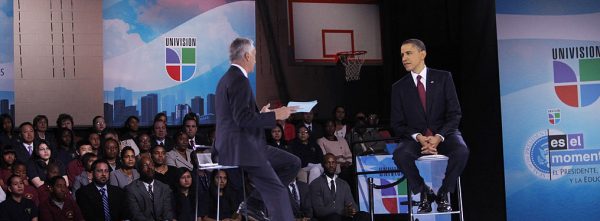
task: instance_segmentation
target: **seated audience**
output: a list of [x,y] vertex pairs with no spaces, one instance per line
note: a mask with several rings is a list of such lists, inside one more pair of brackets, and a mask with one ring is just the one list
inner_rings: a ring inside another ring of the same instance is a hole
[[115,170],[111,172],[109,180],[111,185],[116,186],[123,188],[134,180],[139,178],[139,173],[134,169],[136,162],[136,158],[133,149],[128,146],[122,149],[120,154],[120,158],[122,163],[120,169]]
[[282,126],[278,124],[276,124],[276,126],[271,129],[267,136],[267,144],[274,147],[288,151],[287,143],[284,139],[284,134]]
[[183,121],[183,128],[188,137],[189,150],[190,149],[195,150],[197,146],[201,145],[202,143],[200,136],[197,136],[198,129],[197,124],[197,119],[190,115],[186,115],[186,117]]
[[80,221],[84,220],[81,212],[78,206],[74,200],[70,196],[69,191],[66,184],[66,180],[60,176],[56,176],[49,179],[48,183],[50,194],[49,198],[40,202],[39,215],[40,221],[67,220],[73,220]]
[[325,136],[321,138],[317,141],[319,145],[322,149],[324,153],[331,153],[336,157],[337,161],[340,165],[341,169],[349,168],[352,164],[352,154],[350,151],[348,144],[346,140],[342,138],[341,139],[335,135],[336,130],[335,123],[329,119],[325,124]]
[[318,177],[323,173],[323,169],[321,165],[321,162],[323,158],[323,153],[321,147],[314,141],[310,138],[310,134],[307,127],[303,123],[297,127],[298,134],[296,139],[289,145],[291,152],[295,155],[300,158],[301,162],[301,169],[298,175],[298,179],[303,182],[309,183]]
[[20,139],[16,139],[12,146],[15,149],[17,161],[23,162],[27,163],[31,159],[34,152],[34,130],[33,125],[29,122],[23,122],[19,127],[20,134]]
[[305,183],[300,181],[294,180],[288,186],[288,190],[290,197],[291,204],[295,219],[301,221],[307,221],[311,219],[313,215],[310,196],[310,191],[309,186]]
[[2,128],[0,128],[0,150],[2,150],[6,145],[10,145],[16,142],[17,137],[13,130],[14,130],[14,122],[11,116],[7,114],[1,114],[0,117],[0,123],[2,123]]
[[346,134],[351,130],[350,126],[346,124],[346,115],[345,108],[341,106],[336,106],[334,109],[333,113],[335,129],[335,136],[339,139],[345,139]]
[[[219,220],[231,220],[233,215],[236,211],[240,203],[237,191],[231,186],[230,181],[228,177],[228,173],[224,170],[220,170],[212,173],[212,180],[209,192],[207,207],[208,215],[203,218],[203,220],[210,221],[215,221],[217,217],[217,197],[220,197],[219,208]],[[219,188],[219,191],[216,189]],[[219,192],[219,195],[216,193]]]
[[60,161],[64,165],[68,165],[73,158],[74,158],[75,148],[73,140],[74,135],[70,129],[64,128],[59,128],[57,134],[56,132],[57,138],[57,146],[52,148],[53,153],[53,157]]
[[135,180],[125,188],[127,197],[127,203],[132,214],[131,219],[134,221],[159,220],[171,220],[175,218],[173,213],[172,204],[172,191],[169,186],[155,179],[154,178],[155,171],[154,164],[151,159],[145,158],[141,158],[137,168],[140,175],[139,179]]
[[166,158],[167,165],[179,168],[184,167],[189,170],[193,170],[193,166],[191,162],[192,153],[193,151],[188,147],[190,146],[189,141],[187,134],[183,131],[178,131],[175,137],[175,148],[167,153]]
[[281,126],[282,134],[283,132],[283,140],[288,141],[290,141],[294,139],[295,137],[296,131],[295,133],[295,128],[294,124],[291,123],[286,121],[287,120],[277,120],[277,125]]
[[51,149],[45,141],[41,141],[34,149],[35,154],[33,160],[28,162],[27,167],[27,172],[29,175],[32,184],[37,188],[44,184],[47,179],[47,168],[49,164],[56,164],[59,168],[59,175],[64,177],[65,179],[69,179],[67,178],[64,166],[61,161],[57,160],[53,158]]
[[196,221],[201,217],[200,214],[196,215],[196,208],[199,204],[197,203],[194,180],[192,179],[192,175],[191,171],[184,167],[180,167],[182,168],[177,168],[177,173],[178,182],[176,191],[174,193],[174,208],[175,216],[176,220],[181,221]]
[[11,148],[13,147],[9,145],[4,147],[4,149],[2,153],[2,158],[0,162],[0,187],[5,190],[7,190],[6,182],[8,178],[12,175],[12,169],[16,159],[15,151]]
[[[38,193],[37,188],[30,184],[29,179],[27,173],[27,168],[25,164],[17,160],[13,166],[13,170],[11,174],[19,176],[23,182],[24,186],[24,192],[23,197],[33,201],[36,206],[40,203],[39,202]],[[9,185],[7,179],[7,185]]]
[[177,181],[176,174],[176,167],[170,166],[166,164],[166,152],[163,146],[158,145],[153,147],[151,151],[151,158],[154,163],[153,168],[157,171],[154,175],[154,179],[161,181],[161,182],[170,186],[172,190],[175,190],[176,185]]
[[68,163],[66,171],[69,184],[73,184],[75,180],[75,177],[79,176],[85,169],[84,167],[85,163],[82,160],[82,156],[86,154],[87,153],[92,153],[92,148],[91,144],[87,141],[85,140],[81,140],[81,141],[77,143],[77,145],[75,153],[75,158]]
[[109,138],[105,140],[103,145],[102,150],[101,158],[107,161],[109,165],[109,169],[111,172],[120,168],[121,166],[121,162],[118,158],[119,148],[119,144],[117,140],[110,138]]
[[139,155],[140,151],[138,146],[135,140],[137,138],[138,134],[139,126],[138,127],[139,119],[135,116],[129,116],[125,122],[123,127],[121,131],[121,139],[120,143],[121,149],[126,146],[129,146],[134,150],[135,156]]
[[101,159],[96,161],[92,164],[93,182],[77,190],[76,195],[76,200],[85,220],[90,221],[119,220],[123,220],[128,219],[125,194],[123,190],[115,186],[108,184],[109,178],[109,166],[107,161]]
[[314,123],[314,112],[311,110],[312,111],[303,113],[303,120],[302,124],[307,128],[309,132],[309,136],[311,140],[315,141],[319,138],[324,136],[324,132],[322,127],[319,123]]
[[38,207],[31,200],[24,197],[24,185],[23,181],[21,177],[17,175],[12,175],[8,181],[8,191],[11,195],[4,202],[0,203],[0,221],[38,221]]
[[44,115],[37,115],[33,120],[33,125],[35,133],[34,143],[37,144],[41,141],[45,141],[47,143],[53,148],[55,148],[57,143],[55,137],[52,133],[48,132],[48,118]]
[[71,187],[72,192],[75,193],[82,187],[87,185],[92,182],[93,178],[93,174],[92,165],[98,158],[96,154],[92,153],[85,153],[81,158],[81,162],[83,163],[84,167],[84,171],[76,177],[75,177],[73,185]]
[[324,156],[323,165],[325,169],[325,173],[310,184],[310,188],[311,202],[315,217],[319,220],[325,220],[329,221],[338,220],[352,220],[352,218],[357,212],[357,208],[352,195],[350,187],[347,182],[339,178],[335,173],[338,163],[335,156],[329,153]]
[[146,156],[151,158],[150,151],[152,147],[151,142],[151,137],[146,133],[141,133],[136,139],[136,144],[138,147],[140,151],[140,153],[141,154],[137,155],[138,160],[142,157]]
[[96,116],[93,118],[92,125],[92,130],[91,132],[99,135],[103,134],[106,128],[106,123],[104,117],[100,116]]
[[161,120],[155,120],[152,127],[153,129],[153,133],[151,141],[153,147],[159,145],[164,147],[167,152],[171,150],[172,150],[173,146],[174,146],[173,142],[169,136],[168,137],[167,131],[166,122]]
[[[46,182],[43,185],[37,188],[38,196],[40,204],[41,203],[45,201],[50,197],[50,193],[51,185]],[[49,164],[47,168],[47,172],[46,177],[47,175],[47,180],[49,180],[55,177],[61,177],[65,180],[67,179],[66,178],[62,176],[60,176],[60,170],[57,164]],[[72,198],[72,196],[70,192],[66,193],[68,197]]]
[[90,133],[88,136],[88,140],[90,143],[92,147],[92,151],[96,154],[98,155],[100,151],[101,147],[101,136],[95,133]]
[[[73,131],[74,121],[72,116],[68,114],[64,113],[61,113],[57,118],[56,122],[57,128],[66,128],[72,131]],[[80,141],[82,138],[74,134],[73,139],[73,140],[75,143]]]
[[348,136],[348,141],[352,146],[352,150],[355,155],[363,155],[379,153],[386,153],[385,146],[386,148],[386,141],[379,141],[369,142],[367,141],[381,139],[379,132],[373,128],[368,128],[364,120],[358,120],[352,130],[352,133]]

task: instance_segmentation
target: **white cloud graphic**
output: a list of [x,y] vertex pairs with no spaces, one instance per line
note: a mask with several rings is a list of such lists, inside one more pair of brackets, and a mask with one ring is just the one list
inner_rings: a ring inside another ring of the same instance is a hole
[[130,29],[129,24],[119,19],[109,19],[103,21],[104,41],[104,55],[105,59],[114,57],[130,51],[145,44],[138,33],[127,33]]

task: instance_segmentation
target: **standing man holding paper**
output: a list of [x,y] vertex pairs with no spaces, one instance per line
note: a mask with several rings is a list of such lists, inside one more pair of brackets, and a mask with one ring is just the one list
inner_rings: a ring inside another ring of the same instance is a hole
[[251,39],[244,38],[237,38],[231,43],[229,51],[231,66],[218,83],[215,100],[216,114],[216,139],[215,147],[218,153],[219,165],[239,166],[247,172],[256,190],[249,196],[247,207],[248,214],[252,216],[252,209],[259,209],[261,196],[268,211],[269,217],[255,217],[263,220],[290,221],[294,219],[289,196],[286,187],[295,177],[300,168],[300,160],[295,156],[282,150],[266,145],[265,129],[272,128],[276,125],[276,120],[284,120],[296,111],[296,107],[281,107],[270,111],[268,104],[259,111],[248,79],[248,73],[253,72],[256,61],[256,50]]
[[[452,77],[450,72],[429,68],[425,66],[426,49],[424,43],[417,39],[410,39],[403,42],[401,46],[401,52],[402,62],[405,68],[410,74],[405,76],[392,85],[391,115],[391,124],[396,136],[401,137],[399,144],[393,155],[394,162],[407,178],[411,188],[412,193],[421,193],[421,202],[418,209],[418,213],[428,213],[432,211],[431,204],[434,199],[437,204],[437,211],[442,212],[453,211],[448,199],[448,193],[455,190],[457,179],[462,172],[467,162],[469,151],[458,128],[461,117],[461,110]],[[415,160],[424,155],[439,154],[446,155],[449,159],[442,185],[439,189],[436,197],[431,188],[426,185],[415,164]]]

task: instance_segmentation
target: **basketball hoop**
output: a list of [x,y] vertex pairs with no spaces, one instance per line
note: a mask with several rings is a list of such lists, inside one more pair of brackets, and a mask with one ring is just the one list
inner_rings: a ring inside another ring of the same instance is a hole
[[364,62],[364,56],[368,51],[343,51],[336,54],[337,61],[341,62],[345,68],[345,78],[347,82],[361,79],[360,78],[360,72],[362,65]]

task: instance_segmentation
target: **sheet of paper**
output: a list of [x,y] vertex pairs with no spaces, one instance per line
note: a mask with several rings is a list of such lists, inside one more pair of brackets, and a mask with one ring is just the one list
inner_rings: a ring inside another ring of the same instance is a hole
[[291,101],[286,105],[289,107],[294,106],[298,106],[298,108],[296,112],[310,112],[314,106],[318,104],[317,100],[313,100],[315,101],[301,102]]

